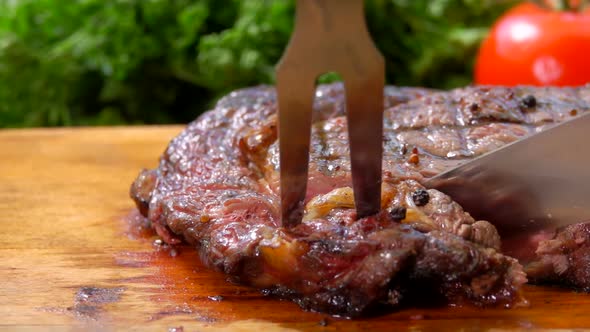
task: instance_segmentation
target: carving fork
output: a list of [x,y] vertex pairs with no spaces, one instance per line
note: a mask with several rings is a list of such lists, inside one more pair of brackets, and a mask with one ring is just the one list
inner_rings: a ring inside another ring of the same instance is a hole
[[346,111],[348,127],[353,189],[356,211],[359,218],[372,215],[380,211],[383,138],[383,120],[384,59],[374,44],[367,29],[364,15],[363,0],[297,0],[295,23],[295,28],[288,45],[276,69],[279,121],[280,174],[282,225],[288,228],[301,222],[307,185],[312,112],[317,77],[326,72],[338,72],[343,79],[346,93]]

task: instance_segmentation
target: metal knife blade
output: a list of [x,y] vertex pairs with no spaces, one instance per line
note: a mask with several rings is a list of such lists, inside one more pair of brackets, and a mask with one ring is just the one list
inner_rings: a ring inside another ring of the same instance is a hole
[[426,187],[437,189],[449,195],[476,219],[489,221],[505,232],[533,232],[539,229],[557,228],[569,224],[590,220],[590,112],[505,146],[438,175],[425,182]]

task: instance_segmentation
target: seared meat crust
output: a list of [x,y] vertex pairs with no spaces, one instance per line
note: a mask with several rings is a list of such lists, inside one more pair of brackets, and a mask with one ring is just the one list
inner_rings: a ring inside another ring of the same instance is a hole
[[[421,187],[420,181],[457,164],[542,129],[546,124],[562,120],[589,109],[587,89],[488,88],[480,87],[441,92],[421,89],[388,87],[385,91],[385,112],[382,210],[378,215],[356,220],[352,195],[342,85],[319,86],[316,95],[305,222],[292,229],[279,227],[279,181],[275,91],[269,86],[236,91],[221,99],[213,110],[202,115],[169,144],[156,170],[143,170],[131,187],[131,196],[165,242],[175,244],[183,240],[196,246],[204,263],[226,273],[235,280],[291,298],[305,308],[338,314],[354,316],[379,303],[397,305],[413,287],[424,288],[453,302],[469,302],[477,305],[514,304],[520,300],[519,289],[527,279],[517,261],[498,252],[500,241],[495,228],[485,221],[476,221],[445,194]],[[536,107],[523,106],[523,98],[536,98]],[[416,191],[428,194],[428,200],[415,201]]]
[[549,282],[565,284],[590,293],[590,222],[586,222],[568,226],[558,230],[552,239],[541,241],[536,251],[539,259],[527,265],[526,270],[531,279],[536,282]]

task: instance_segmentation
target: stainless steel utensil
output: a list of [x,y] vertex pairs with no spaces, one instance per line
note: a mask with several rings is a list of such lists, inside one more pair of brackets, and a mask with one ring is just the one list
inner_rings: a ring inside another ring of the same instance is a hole
[[570,120],[486,154],[432,178],[424,184],[428,187],[435,188],[449,195],[477,219],[488,220],[502,229],[520,233],[549,228],[556,228],[573,223],[590,220],[590,112]]
[[295,28],[286,50],[277,66],[277,85],[279,116],[279,135],[282,224],[286,227],[292,227],[301,221],[307,185],[312,108],[316,81],[321,74],[328,72],[338,72],[344,80],[346,95],[346,108],[349,136],[353,186],[357,216],[362,217],[376,213],[380,210],[382,151],[384,67],[384,59],[373,43],[366,27],[362,0],[297,0]]

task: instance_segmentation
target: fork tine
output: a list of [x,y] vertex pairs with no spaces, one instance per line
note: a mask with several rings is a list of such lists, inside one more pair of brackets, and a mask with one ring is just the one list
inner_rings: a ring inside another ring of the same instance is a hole
[[361,218],[376,214],[380,210],[381,200],[383,134],[383,92],[384,78],[383,71],[374,73],[368,73],[367,77],[359,77],[349,78],[345,80],[347,114],[351,167],[353,187],[357,217]]
[[309,151],[312,113],[315,90],[315,77],[307,78],[301,76],[306,74],[296,70],[297,67],[279,66],[276,85],[278,96],[279,118],[279,130],[280,178],[282,221],[283,227],[292,227],[298,224],[302,218],[308,178]]
[[346,90],[346,99],[352,175],[357,217],[364,217],[377,213],[380,209],[381,184],[382,130],[384,71],[384,59],[371,40],[364,18],[362,0],[297,0],[295,27],[286,50],[277,67],[277,85],[279,116],[279,134],[282,225],[288,228],[296,225],[302,220],[304,199],[306,195],[311,127],[311,116],[316,79],[319,74],[331,71],[339,72],[344,78]]
[[[366,25],[363,15],[358,15],[359,20],[355,47],[350,47],[347,52],[350,65],[342,70],[345,83],[346,103],[346,111],[348,127],[352,179],[357,217],[361,218],[376,214],[380,211],[381,205],[383,134],[384,89],[385,79],[385,60],[373,42]],[[361,9],[356,13],[362,13]]]

